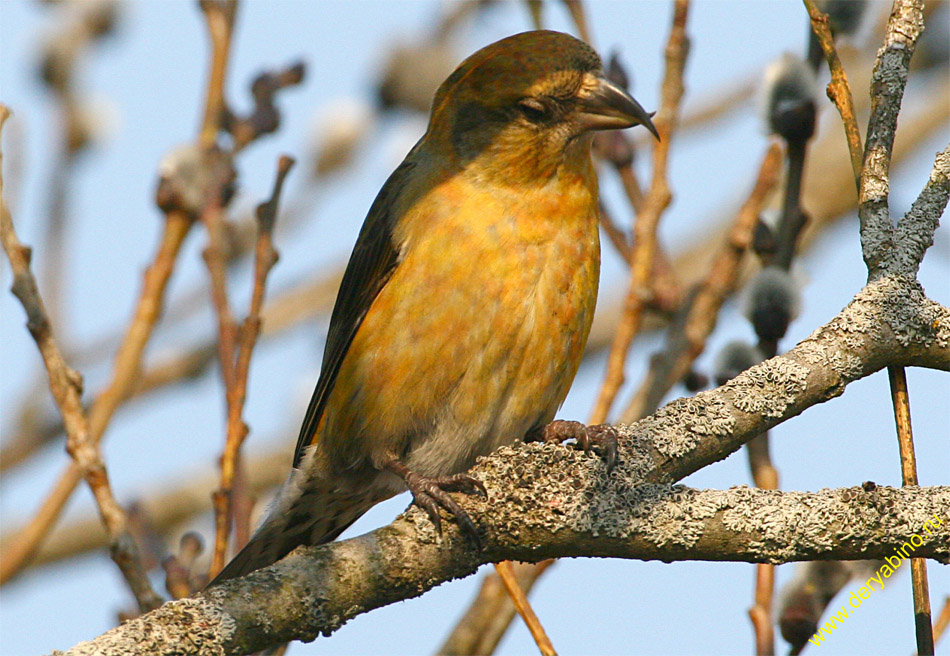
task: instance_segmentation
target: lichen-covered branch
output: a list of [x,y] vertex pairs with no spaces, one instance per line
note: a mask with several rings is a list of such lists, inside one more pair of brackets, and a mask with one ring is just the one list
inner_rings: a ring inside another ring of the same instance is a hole
[[[686,559],[784,562],[828,557],[858,559],[892,556],[906,542],[912,542],[914,554],[950,561],[950,487],[895,489],[868,484],[858,487],[809,493],[734,488],[724,491],[657,485],[630,487],[625,477],[605,476],[601,462],[560,446],[530,445],[518,450],[507,449],[484,460],[475,470],[488,487],[491,500],[471,499],[471,506],[487,531],[483,550],[477,550],[453,528],[439,539],[425,513],[413,508],[387,527],[354,539],[296,551],[280,563],[192,598],[173,602],[70,650],[67,654],[245,654],[287,640],[308,640],[331,633],[352,617],[395,601],[414,597],[443,582],[473,573],[480,564],[506,559],[535,560],[556,556],[594,556],[673,560]],[[607,512],[599,500],[606,495],[614,501]],[[509,483],[522,467],[522,486]]]
[[892,8],[883,45],[879,51],[871,82],[871,111],[866,138],[863,169],[861,174],[859,200],[862,253],[872,279],[884,271],[885,261],[894,248],[894,230],[891,224],[888,211],[889,171],[899,111],[908,76],[910,61],[918,39],[923,29],[923,0],[896,0]]
[[[810,209],[811,219],[802,236],[803,248],[813,244],[816,237],[856,209],[855,198],[838,192],[851,176],[847,158],[840,158],[840,140],[820,137],[810,150],[813,154],[811,165],[817,168],[806,177],[802,203]],[[303,322],[330,313],[343,270],[338,268],[275,293],[273,299],[265,304],[261,339],[272,339]],[[8,471],[24,462],[42,446],[62,433],[62,426],[57,415],[26,402],[9,414],[12,426],[5,427],[4,441],[0,448],[0,473]],[[127,398],[138,398],[164,389],[168,386],[201,376],[214,360],[215,342],[183,346],[181,351],[156,360],[140,373]],[[711,254],[725,240],[734,209],[728,215],[721,209],[715,209],[696,223],[707,228],[688,240],[693,246],[672,254],[672,265],[677,278],[687,285],[697,282],[707,273]],[[902,139],[896,143],[892,163],[904,162],[948,121],[948,109],[945,103],[931,103],[905,111],[901,121]],[[621,309],[620,299],[603,293],[588,344],[588,354],[608,346]],[[204,287],[188,290],[163,313],[163,325],[175,325],[198,309],[206,307],[207,291]],[[109,334],[83,346],[76,354],[76,362],[89,366],[101,362],[121,335]],[[921,96],[943,97],[950,93],[944,80],[928,82]],[[242,225],[240,236],[235,238],[242,249],[253,247],[253,224]],[[656,330],[659,323],[647,315],[643,329]],[[36,398],[37,390],[24,393],[24,399]],[[856,100],[860,109],[862,100],[860,95]]]
[[891,365],[920,366],[950,371],[950,309],[926,298],[918,282],[908,277],[888,276],[866,286],[838,315],[784,355],[777,356],[751,368],[718,388],[687,399],[675,400],[651,416],[631,426],[629,436],[639,442],[633,453],[642,460],[645,479],[651,482],[673,482],[727,456],[751,438],[800,413],[812,405],[840,395],[848,384]]
[[939,225],[940,218],[947,206],[950,195],[950,144],[937,155],[928,181],[911,208],[899,222],[896,228],[896,250],[892,261],[897,273],[915,277],[926,250],[933,244],[934,233]]

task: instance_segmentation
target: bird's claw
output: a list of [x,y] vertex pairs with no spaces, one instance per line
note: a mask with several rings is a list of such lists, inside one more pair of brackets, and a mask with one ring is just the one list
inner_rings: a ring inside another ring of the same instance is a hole
[[567,440],[573,439],[576,446],[588,453],[594,451],[603,458],[608,472],[614,470],[618,457],[618,433],[613,426],[606,424],[587,426],[580,422],[568,420],[556,420],[528,434],[528,441],[537,441],[560,444]]
[[426,512],[437,531],[441,536],[441,517],[439,511],[440,506],[454,515],[461,531],[468,536],[480,547],[481,542],[477,526],[465,510],[450,496],[447,492],[462,492],[468,494],[480,494],[488,498],[487,490],[481,481],[465,473],[460,473],[448,476],[428,477],[409,470],[401,464],[397,467],[389,466],[393,471],[402,477],[413,496],[413,503]]

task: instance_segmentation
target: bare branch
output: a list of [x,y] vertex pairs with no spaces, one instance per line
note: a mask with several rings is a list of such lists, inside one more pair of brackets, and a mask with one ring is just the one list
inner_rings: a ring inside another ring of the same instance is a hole
[[[273,244],[273,229],[276,221],[278,204],[286,177],[295,161],[287,156],[281,156],[271,198],[257,207],[258,237],[255,252],[254,278],[249,311],[241,329],[239,338],[229,354],[222,353],[222,367],[230,371],[223,376],[226,384],[228,414],[226,443],[221,458],[221,485],[214,495],[216,533],[210,576],[214,575],[224,566],[231,523],[231,501],[240,450],[249,429],[242,417],[246,397],[248,376],[252,353],[261,329],[261,317],[268,274],[279,258]],[[220,310],[222,344],[226,327],[227,301],[223,286]],[[223,280],[223,266],[212,270],[212,278]]]
[[834,44],[834,39],[828,23],[828,16],[819,10],[814,0],[803,0],[812,22],[812,28],[818,39],[828,64],[832,79],[827,89],[827,94],[837,108],[841,116],[847,139],[856,186],[860,186],[860,177],[862,165],[862,150],[861,137],[858,128],[851,88]]
[[683,325],[669,331],[664,351],[652,360],[649,374],[620,419],[626,422],[634,421],[655,410],[671,387],[686,375],[695,360],[704,351],[706,339],[715,327],[720,307],[736,286],[742,259],[752,240],[752,234],[765,200],[779,178],[783,153],[778,143],[773,143],[767,150],[760,166],[758,177],[748,198],[736,216],[727,238],[721,247],[704,280],[700,282],[696,293],[688,303],[688,315]]
[[679,120],[680,106],[684,92],[683,74],[689,49],[689,40],[685,30],[689,5],[688,0],[677,0],[674,6],[673,24],[666,48],[666,69],[661,91],[661,106],[654,120],[660,139],[653,152],[653,178],[642,212],[638,212],[634,228],[634,245],[632,254],[630,278],[622,316],[616,330],[608,359],[607,371],[591,417],[591,423],[598,424],[605,421],[624,379],[624,368],[630,345],[640,328],[645,302],[650,289],[649,280],[652,273],[657,246],[656,230],[661,216],[672,200],[667,178],[667,165],[670,145]]
[[[103,522],[109,532],[112,557],[125,577],[143,612],[157,608],[163,601],[152,589],[139,556],[137,547],[128,529],[128,518],[114,497],[104,462],[81,403],[82,376],[66,363],[55,337],[31,267],[31,249],[20,242],[14,228],[11,216],[3,196],[3,178],[0,172],[0,238],[13,272],[12,292],[20,301],[27,315],[27,326],[41,354],[48,374],[50,390],[62,415],[67,435],[67,449],[93,493]],[[0,104],[0,132],[10,110]],[[0,153],[0,171],[2,170],[2,153]]]
[[530,604],[524,591],[518,582],[512,561],[505,560],[495,564],[495,569],[503,584],[507,594],[511,599],[515,608],[524,621],[543,656],[557,656],[551,641]]
[[199,137],[199,141],[202,147],[209,148],[216,142],[219,129],[226,107],[224,91],[231,41],[237,8],[237,0],[201,0],[199,5],[205,15],[212,49],[208,83],[206,89],[206,97],[202,122]]
[[[509,626],[516,612],[513,602],[507,594],[497,573],[492,572],[485,576],[478,593],[465,614],[459,621],[438,651],[439,656],[464,656],[472,654],[492,654]],[[528,563],[512,563],[514,571],[520,587],[524,590],[530,590],[537,578],[551,565],[557,561],[549,559],[536,564]]]

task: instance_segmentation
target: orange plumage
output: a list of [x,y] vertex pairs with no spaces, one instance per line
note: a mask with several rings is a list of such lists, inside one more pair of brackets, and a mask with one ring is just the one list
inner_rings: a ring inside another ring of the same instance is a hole
[[464,61],[437,91],[427,132],[382,189],[368,215],[348,266],[332,317],[321,375],[301,431],[293,470],[272,511],[248,545],[215,580],[231,578],[274,562],[299,544],[319,544],[333,539],[372,505],[408,488],[438,524],[437,505],[450,510],[470,533],[475,525],[444,490],[475,490],[479,484],[464,473],[478,456],[521,439],[550,422],[566,395],[581,360],[595,306],[599,276],[598,189],[590,155],[590,131],[645,125],[655,133],[648,114],[627,94],[604,79],[599,58],[586,44],[562,33],[539,31],[515,35],[482,49]]

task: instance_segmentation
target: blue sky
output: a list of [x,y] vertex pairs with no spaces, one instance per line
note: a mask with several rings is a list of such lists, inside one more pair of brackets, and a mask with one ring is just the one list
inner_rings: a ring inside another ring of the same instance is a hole
[[[156,164],[171,147],[194,138],[207,75],[205,29],[193,2],[146,0],[125,6],[117,33],[84,59],[80,80],[108,119],[107,135],[77,165],[69,199],[66,341],[82,344],[126,321],[161,224],[153,202]],[[545,576],[532,595],[536,611],[562,654],[671,653],[698,654],[747,653],[752,649],[747,610],[752,595],[753,567],[741,563],[675,563],[578,559],[561,562]],[[240,156],[241,208],[268,195],[276,159],[284,151],[304,161],[316,114],[340,100],[373,101],[373,82],[390,44],[426,35],[443,5],[437,2],[320,2],[247,0],[240,8],[227,94],[238,108],[247,108],[246,84],[258,71],[304,58],[310,66],[305,84],[282,94],[283,128]],[[851,385],[843,397],[810,410],[773,432],[773,453],[785,489],[814,490],[862,483],[901,484],[886,377],[883,373]],[[214,465],[223,441],[222,397],[216,374],[120,411],[105,439],[105,454],[120,501],[131,500],[159,484]],[[67,648],[109,628],[130,599],[112,562],[102,553],[30,572],[4,588],[0,600],[0,653],[17,655]],[[6,182],[21,240],[38,243],[54,151],[54,104],[33,78],[40,40],[49,30],[54,11],[35,2],[4,0],[0,5],[0,99],[15,110],[4,145],[9,173],[12,151],[24,173]],[[377,189],[425,125],[419,118],[399,114],[381,121],[355,167],[322,190],[306,223],[276,235],[281,258],[269,285],[275,291],[346,256]],[[695,3],[688,22],[693,44],[686,75],[687,103],[761,69],[785,51],[802,52],[806,32],[805,11],[796,1],[734,2],[707,0]],[[717,211],[746,195],[766,141],[753,107],[745,105],[725,121],[673,144],[670,178],[676,198],[662,225],[662,236],[673,252]],[[290,654],[430,654],[474,595],[480,576],[441,586],[425,596],[356,618],[329,639],[292,647]],[[317,376],[324,324],[304,324],[257,350],[244,417],[253,428],[247,449],[265,449],[264,439],[297,423]],[[587,2],[594,39],[602,52],[617,46],[635,79],[634,94],[647,109],[656,109],[670,6],[659,2]],[[784,342],[786,348],[832,317],[865,282],[854,217],[829,230],[800,262],[807,281],[803,311]],[[838,654],[911,653],[914,649],[909,576],[904,576],[864,605],[820,650]],[[921,483],[947,485],[950,457],[946,403],[950,393],[948,376],[913,369],[908,372]],[[5,291],[0,297],[2,427],[5,432],[39,365],[19,307]],[[2,529],[21,523],[37,505],[66,459],[59,444],[0,481]],[[458,34],[458,60],[488,42],[531,27],[523,5],[508,1],[481,16]],[[948,136],[946,128],[893,174],[891,207],[899,216],[915,197]],[[950,299],[950,260],[945,226],[920,273],[929,296],[946,305]],[[602,356],[585,364],[559,417],[582,419],[589,414],[603,369]],[[721,488],[750,482],[744,454],[737,454],[686,479],[691,486]],[[173,297],[204,281],[203,234],[191,236],[172,284]],[[182,328],[158,334],[149,358],[171,351],[214,329],[208,308]],[[710,352],[735,337],[751,337],[751,330],[730,303],[712,339]],[[350,530],[353,535],[387,522],[406,506],[407,496],[377,506]],[[605,246],[602,298],[622,293],[623,269],[616,255]],[[517,621],[497,653],[526,655],[537,648]],[[647,338],[632,353],[627,379],[638,382],[656,340]],[[931,563],[931,596],[935,607],[950,590],[948,569]],[[560,3],[546,3],[547,27],[571,30]],[[88,491],[82,488],[69,505],[66,516],[86,514],[93,507]],[[615,181],[605,179],[603,193],[618,215],[625,208]],[[99,389],[108,371],[101,367],[85,371],[88,390]],[[232,282],[235,299],[247,299],[248,273],[240,272]],[[838,117],[822,96],[821,127],[833,126]],[[300,166],[289,179],[291,191],[305,180]],[[9,287],[9,268],[3,264],[0,284]],[[779,581],[788,580],[793,566],[779,568]],[[210,536],[209,518],[198,527]]]

